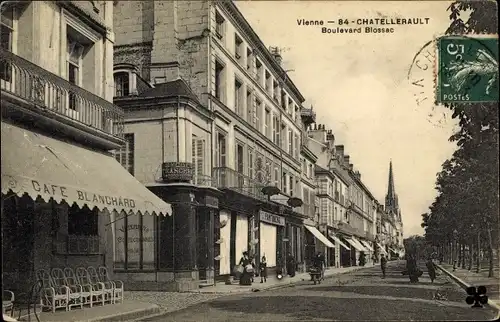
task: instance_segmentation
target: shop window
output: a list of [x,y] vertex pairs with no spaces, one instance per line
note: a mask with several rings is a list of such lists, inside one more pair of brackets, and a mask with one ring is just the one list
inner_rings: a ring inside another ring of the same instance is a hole
[[126,215],[123,211],[115,222],[115,260],[114,265],[115,269],[136,270],[151,270],[156,268],[155,236],[156,226],[156,216],[144,215],[138,213]]
[[78,205],[75,204],[69,208],[68,213],[68,235],[87,236],[98,236],[98,208],[91,210],[86,206],[80,209]]
[[128,96],[130,92],[129,72],[119,72],[114,75],[115,92],[114,96],[117,97]]

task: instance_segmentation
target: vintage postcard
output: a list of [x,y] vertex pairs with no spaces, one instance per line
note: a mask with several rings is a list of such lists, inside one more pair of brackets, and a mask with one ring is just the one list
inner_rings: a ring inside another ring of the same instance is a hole
[[500,312],[499,132],[498,4],[494,1],[334,1],[152,0],[142,1],[1,1],[1,47],[0,51],[1,127],[2,312],[4,321],[248,321],[259,320],[412,321],[495,320]]

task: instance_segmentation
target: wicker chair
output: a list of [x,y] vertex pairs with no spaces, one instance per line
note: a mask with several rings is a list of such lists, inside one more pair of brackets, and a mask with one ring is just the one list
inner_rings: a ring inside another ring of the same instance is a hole
[[74,272],[70,267],[65,267],[64,272],[65,279],[67,286],[71,289],[78,289],[81,295],[82,304],[85,305],[90,305],[91,308],[93,304],[92,287],[89,285],[80,285],[78,280]]
[[91,287],[92,295],[92,303],[100,303],[105,306],[105,293],[103,285],[99,284],[93,284],[85,267],[78,267],[76,270],[76,276],[80,285],[87,285]]
[[51,271],[51,276],[54,282],[57,286],[61,287],[65,286],[69,290],[68,294],[69,300],[68,305],[68,309],[71,310],[71,308],[77,306],[83,309],[83,305],[84,301],[82,295],[83,291],[81,285],[70,285],[68,282],[63,270],[59,268],[53,268]]
[[51,277],[49,273],[42,269],[41,269],[36,272],[36,278],[42,282],[42,288],[40,297],[41,301],[42,309],[48,307],[54,312],[58,308],[64,308],[67,312],[69,309],[68,305],[69,301],[69,295],[70,291],[68,287],[64,286],[57,286]]
[[124,285],[122,281],[118,280],[111,280],[109,277],[108,272],[106,267],[102,266],[99,267],[99,272],[100,280],[103,282],[110,282],[113,286],[114,291],[113,292],[113,300],[116,304],[116,300],[120,300],[121,303],[123,303],[124,291]]
[[88,274],[92,283],[93,284],[97,284],[101,285],[101,286],[104,291],[104,301],[113,304],[115,303],[114,294],[114,284],[111,282],[107,281],[103,281],[100,277],[95,267],[89,266],[87,269]]

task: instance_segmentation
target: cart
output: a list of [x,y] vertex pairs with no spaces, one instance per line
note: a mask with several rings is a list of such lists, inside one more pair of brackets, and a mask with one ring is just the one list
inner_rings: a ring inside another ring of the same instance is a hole
[[314,284],[315,286],[318,282],[320,285],[323,278],[323,277],[321,269],[315,268],[314,267],[309,270],[309,273]]

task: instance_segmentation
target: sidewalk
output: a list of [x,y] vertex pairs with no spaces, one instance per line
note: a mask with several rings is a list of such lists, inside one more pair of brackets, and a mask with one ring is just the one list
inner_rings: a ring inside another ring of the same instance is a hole
[[500,284],[500,278],[498,268],[494,269],[494,277],[488,277],[488,269],[482,269],[480,273],[476,273],[474,269],[470,271],[466,269],[458,268],[453,272],[453,264],[444,263],[436,266],[440,269],[447,275],[451,277],[455,282],[465,289],[471,286],[485,286],[487,290],[488,304],[500,311],[500,294],[499,290]]
[[[285,276],[282,280],[278,280],[275,276],[271,276],[268,278],[266,283],[260,283],[260,277],[254,278],[254,282],[251,286],[247,286],[236,284],[227,285],[222,282],[220,282],[213,286],[201,288],[202,289],[190,291],[191,293],[212,294],[231,294],[238,293],[255,292],[282,288],[292,286],[297,283],[303,281],[309,281],[310,277],[309,273],[298,273],[293,277]],[[326,269],[324,274],[325,278],[333,277],[334,276],[351,272],[365,268],[370,268],[376,265],[370,264],[362,267],[358,266],[351,267],[333,268]]]

